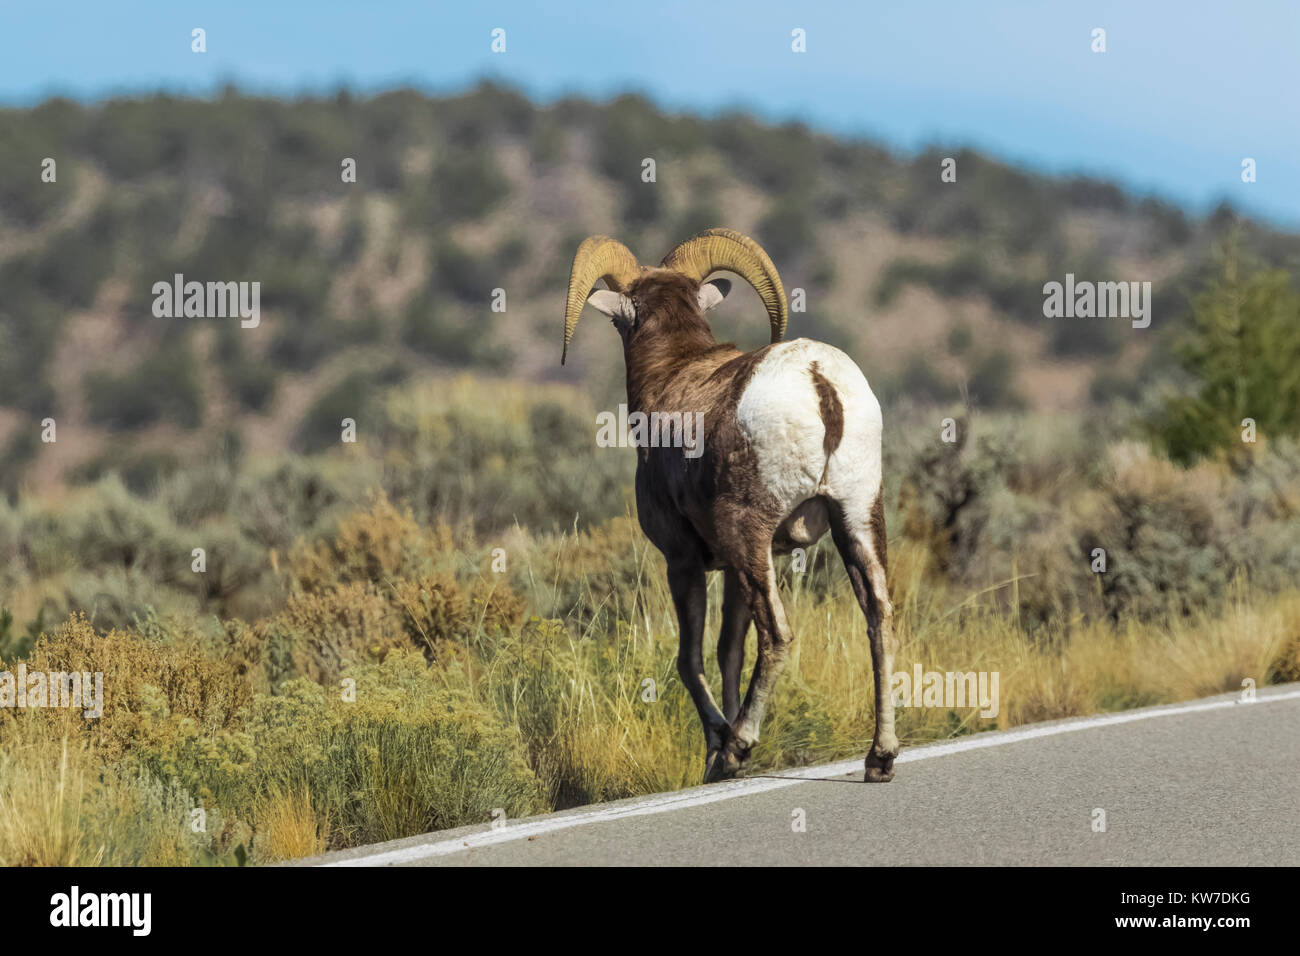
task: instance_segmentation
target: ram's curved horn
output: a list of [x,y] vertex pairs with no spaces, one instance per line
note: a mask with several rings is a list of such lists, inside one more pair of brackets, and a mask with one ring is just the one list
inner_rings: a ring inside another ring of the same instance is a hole
[[567,350],[583,307],[596,281],[602,277],[613,291],[622,292],[639,276],[641,269],[635,257],[624,244],[607,236],[597,235],[588,238],[581,243],[574,257],[567,292],[562,359],[563,365],[567,357]]
[[750,283],[759,294],[769,315],[772,342],[779,342],[784,334],[788,318],[788,307],[784,290],[775,265],[758,243],[749,237],[729,229],[714,228],[681,242],[663,259],[662,266],[682,273],[700,282],[714,272],[725,270],[736,273]]

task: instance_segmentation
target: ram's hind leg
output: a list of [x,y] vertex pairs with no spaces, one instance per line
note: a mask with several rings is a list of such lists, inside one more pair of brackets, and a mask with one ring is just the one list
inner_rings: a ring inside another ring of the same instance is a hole
[[739,593],[751,611],[757,634],[757,658],[747,691],[737,714],[729,720],[730,735],[711,771],[710,780],[734,776],[748,758],[759,737],[759,730],[766,706],[775,682],[790,652],[791,634],[777,587],[769,536],[761,547],[752,549],[735,572]]
[[833,537],[846,568],[853,590],[867,621],[872,656],[875,693],[876,724],[874,740],[865,762],[864,782],[887,782],[893,779],[893,765],[900,748],[895,730],[894,703],[891,688],[896,643],[892,626],[892,608],[887,587],[887,552],[882,493],[878,492],[866,514],[858,514],[849,503],[832,504],[831,527]]

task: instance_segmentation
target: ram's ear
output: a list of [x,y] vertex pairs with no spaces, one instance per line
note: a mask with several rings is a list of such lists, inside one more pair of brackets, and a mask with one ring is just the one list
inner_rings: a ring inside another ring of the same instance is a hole
[[631,299],[624,295],[610,290],[598,290],[589,295],[587,302],[598,311],[612,318],[633,319],[635,315],[635,309]]
[[724,279],[716,279],[702,285],[698,295],[698,302],[701,313],[706,312],[719,305],[729,293],[731,288],[731,281]]

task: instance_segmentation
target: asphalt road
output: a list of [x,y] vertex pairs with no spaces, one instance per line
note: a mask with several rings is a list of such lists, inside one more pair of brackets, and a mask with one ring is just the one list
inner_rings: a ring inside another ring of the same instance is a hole
[[[892,784],[861,784],[861,760],[769,776],[761,776],[513,821],[498,829],[480,825],[319,856],[300,863],[348,865],[1300,865],[1300,683],[1262,689],[1253,703],[1240,703],[1236,694],[1176,705],[970,736],[948,743],[903,749]],[[1097,809],[1105,811],[1105,832],[1093,831]]]

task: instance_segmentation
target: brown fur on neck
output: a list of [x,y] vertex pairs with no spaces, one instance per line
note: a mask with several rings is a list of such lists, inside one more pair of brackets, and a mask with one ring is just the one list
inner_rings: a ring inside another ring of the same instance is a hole
[[635,305],[636,321],[624,338],[624,351],[627,374],[628,405],[630,409],[646,411],[659,408],[671,383],[678,380],[684,367],[703,360],[711,369],[740,353],[733,344],[717,342],[698,305],[700,282],[673,271],[654,269],[646,272],[631,285],[626,293]]

